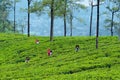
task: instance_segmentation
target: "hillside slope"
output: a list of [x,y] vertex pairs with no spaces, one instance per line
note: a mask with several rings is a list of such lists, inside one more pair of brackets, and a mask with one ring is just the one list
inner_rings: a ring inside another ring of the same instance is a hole
[[[118,41],[117,37],[100,37],[99,40],[99,48],[97,51],[95,48],[95,37],[55,37],[53,42],[49,42],[49,38],[47,37],[41,37],[35,36],[29,37],[29,38],[23,35],[13,34],[0,34],[0,80],[119,80],[120,78],[120,41]],[[74,46],[77,44],[81,45],[80,46],[80,51],[75,53]],[[52,56],[48,56],[47,53],[47,49],[49,48],[53,50],[53,52]],[[31,60],[27,63],[25,63],[25,58],[29,56]],[[40,44],[35,44],[35,43],[36,38],[40,40]]]

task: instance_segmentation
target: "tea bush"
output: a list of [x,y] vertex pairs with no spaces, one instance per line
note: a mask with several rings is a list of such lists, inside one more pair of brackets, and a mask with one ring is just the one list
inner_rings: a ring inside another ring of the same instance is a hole
[[[95,49],[95,37],[54,37],[54,41],[50,42],[48,37],[44,37],[34,36],[28,37],[24,35],[16,34],[2,34],[1,32],[0,37],[0,80],[119,80],[120,78],[120,46],[120,42],[117,37],[103,36],[99,37],[99,49]],[[50,57],[47,54],[47,49],[50,49],[48,48],[52,49],[53,53]],[[76,43],[80,45],[80,50],[77,52],[75,52],[75,47]],[[30,57],[30,61],[26,64],[25,61],[26,57]],[[36,44],[35,41],[36,39],[40,40],[40,44]]]

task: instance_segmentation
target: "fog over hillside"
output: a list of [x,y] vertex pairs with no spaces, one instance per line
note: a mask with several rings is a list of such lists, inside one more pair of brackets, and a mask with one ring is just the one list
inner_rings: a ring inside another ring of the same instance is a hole
[[[89,6],[86,10],[74,11],[74,16],[79,18],[82,19],[82,22],[79,22],[81,21],[75,18],[73,20],[73,36],[87,36],[89,35],[89,31],[90,17],[90,8]],[[48,15],[44,14],[40,15],[42,16],[37,16],[37,15],[32,13],[31,15],[30,22],[30,31],[32,35],[48,36],[49,36],[50,30],[50,17]],[[17,5],[16,10],[16,20],[18,24],[22,24],[25,25],[24,33],[26,34],[27,32],[27,12],[24,11],[20,8],[27,8],[27,0],[20,0],[22,1],[16,4]],[[61,18],[55,18],[54,25],[54,35],[57,36],[63,36],[64,31],[63,28],[64,30],[63,19]],[[101,14],[103,13],[105,9],[104,10],[104,6],[101,5],[100,8],[100,35],[110,35],[110,31],[104,28],[104,22],[105,16]],[[92,35],[95,35],[96,31],[96,10],[97,10],[95,6],[94,9],[93,22],[92,31]],[[70,26],[67,22],[67,34],[69,37],[70,33]],[[11,10],[10,19],[13,20],[14,16],[13,18],[13,13]]]

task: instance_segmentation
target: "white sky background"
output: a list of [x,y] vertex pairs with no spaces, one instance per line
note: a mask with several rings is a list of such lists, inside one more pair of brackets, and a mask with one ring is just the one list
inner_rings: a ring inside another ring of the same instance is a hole
[[[76,3],[85,5],[86,7],[90,6],[90,1],[91,1],[93,0],[83,0],[76,2]],[[93,5],[95,5],[97,2],[94,0],[93,1]]]

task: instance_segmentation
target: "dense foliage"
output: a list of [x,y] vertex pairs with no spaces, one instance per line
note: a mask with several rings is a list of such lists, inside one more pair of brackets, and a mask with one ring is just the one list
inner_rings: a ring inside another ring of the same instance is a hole
[[[0,34],[0,79],[3,80],[13,80],[11,79],[18,80],[119,80],[120,78],[120,51],[120,45],[119,47],[120,42],[117,37],[100,37],[99,40],[99,49],[95,50],[95,37],[55,37],[53,42],[49,42],[49,37],[43,37],[33,36],[29,37],[29,38],[23,35],[11,34]],[[76,53],[74,48],[76,44],[80,44],[80,51]],[[47,56],[47,49],[49,48],[53,50],[53,52],[52,56]],[[30,61],[27,63],[25,63],[25,59],[28,55],[30,57]],[[37,39],[41,40],[39,44],[35,44],[35,42],[36,38]]]
[[8,18],[12,5],[11,3],[13,3],[9,0],[0,0],[0,32],[8,32],[13,30],[12,26],[13,28],[12,23]]

